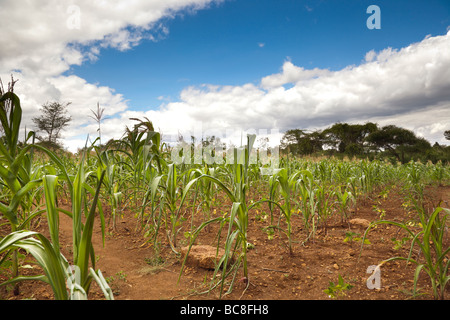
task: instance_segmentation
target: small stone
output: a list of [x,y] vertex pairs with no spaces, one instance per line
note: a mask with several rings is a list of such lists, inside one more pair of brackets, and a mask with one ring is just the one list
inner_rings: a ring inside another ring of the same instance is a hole
[[350,224],[363,227],[365,228],[369,227],[369,226],[371,222],[365,219],[359,218],[354,218],[349,221]]
[[[194,267],[198,267],[206,269],[215,269],[217,263],[224,254],[226,252],[222,249],[217,250],[217,248],[212,246],[206,245],[193,245],[190,249],[186,264]],[[188,250],[188,246],[181,249],[183,260]]]

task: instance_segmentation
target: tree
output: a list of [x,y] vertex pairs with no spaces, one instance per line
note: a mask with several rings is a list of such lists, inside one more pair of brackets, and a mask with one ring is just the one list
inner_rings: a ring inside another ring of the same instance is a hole
[[298,146],[301,140],[305,135],[305,131],[300,129],[292,129],[285,132],[281,140],[281,148],[285,150],[288,150],[288,152],[292,152],[294,154],[300,154],[299,146]]
[[[378,153],[377,157],[395,157],[396,160],[404,163],[410,160],[431,161],[435,162],[441,160],[448,163],[450,147],[441,146],[437,145],[432,147],[429,141],[424,138],[416,136],[414,132],[394,125],[379,127],[377,123],[367,122],[363,124],[336,123],[323,130],[312,131],[308,131],[300,129],[292,129],[285,132],[281,140],[281,150],[294,155],[346,155],[352,157],[367,157],[372,158]],[[445,137],[450,140],[450,129],[444,132]]]
[[322,135],[320,131],[313,131],[309,133],[304,130],[298,129],[293,129],[286,131],[282,138],[281,143],[281,148],[290,152],[294,154],[305,155],[309,155],[322,150]]
[[58,140],[60,136],[62,130],[69,125],[71,118],[67,113],[66,108],[72,103],[65,103],[53,102],[44,104],[41,109],[42,114],[38,117],[32,119],[39,131],[43,131],[47,133],[47,138],[37,137],[39,140],[44,142],[53,147],[59,147]]
[[365,138],[373,132],[378,130],[377,124],[369,122],[363,125],[359,124],[337,123],[323,131],[325,139],[324,143],[336,149],[341,153],[346,153],[350,155],[362,154],[364,149],[363,146],[364,146]]
[[380,150],[385,150],[397,158],[401,162],[406,162],[405,153],[420,153],[431,148],[430,143],[423,138],[419,138],[410,130],[398,127],[394,125],[389,125],[373,132],[367,136],[366,141],[370,143],[373,146]]

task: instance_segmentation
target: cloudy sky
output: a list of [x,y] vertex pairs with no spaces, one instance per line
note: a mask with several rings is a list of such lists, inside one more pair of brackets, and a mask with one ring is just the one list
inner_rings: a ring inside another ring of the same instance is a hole
[[[102,123],[102,136],[104,140],[121,137],[125,127],[135,124],[130,118],[150,119],[166,140],[174,140],[179,132],[185,136],[214,134],[225,139],[243,132],[279,133],[292,128],[321,129],[338,122],[361,123],[373,121],[381,125],[394,124],[413,130],[433,143],[447,144],[442,133],[450,128],[450,0],[407,1],[363,0],[281,0],[51,0],[0,0],[0,76],[5,86],[12,75],[18,80],[15,89],[21,100],[24,111],[23,125],[33,129],[32,118],[38,115],[40,106],[48,101],[71,102],[69,110],[73,120],[63,135],[65,147],[73,151],[84,144],[87,134],[95,139],[97,126],[90,116],[98,103],[105,109],[105,118]],[[368,10],[370,5],[378,5],[379,11]]]

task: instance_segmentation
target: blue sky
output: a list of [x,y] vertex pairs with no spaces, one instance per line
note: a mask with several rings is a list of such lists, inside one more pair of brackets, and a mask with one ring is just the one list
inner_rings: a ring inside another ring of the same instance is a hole
[[[400,48],[421,40],[427,35],[443,34],[450,23],[450,0],[417,1],[343,0],[336,1],[264,0],[228,0],[193,13],[181,13],[176,17],[159,21],[169,29],[169,33],[160,37],[159,41],[144,40],[137,46],[123,52],[113,48],[102,50],[98,60],[73,67],[68,73],[77,75],[92,83],[108,86],[123,94],[133,109],[139,110],[156,109],[161,103],[162,97],[171,101],[177,100],[180,92],[186,86],[207,84],[228,85],[241,85],[245,83],[258,83],[262,77],[278,72],[286,59],[290,59],[297,66],[338,70],[354,64],[359,65],[369,50],[381,50],[388,47]],[[377,4],[381,10],[381,30],[369,30],[365,25],[370,15],[365,12],[370,4]]]
[[[450,125],[450,0],[444,0],[199,0],[137,0],[133,1],[49,0],[35,0],[22,7],[14,0],[1,0],[0,21],[9,28],[0,39],[0,76],[6,84],[12,73],[19,81],[14,90],[20,96],[24,112],[23,127],[33,128],[32,117],[39,115],[39,107],[49,101],[70,102],[71,125],[63,133],[63,144],[72,151],[84,145],[87,135],[96,137],[98,125],[89,117],[98,104],[106,110],[101,132],[104,139],[120,138],[125,128],[134,125],[130,118],[149,118],[168,140],[173,142],[179,132],[202,128],[202,134],[212,128],[224,132],[231,129],[238,135],[247,129],[284,131],[295,128],[319,130],[338,122],[358,123],[377,122],[380,126],[394,124],[409,129],[433,143],[448,144],[442,134]],[[381,29],[368,29],[366,23],[371,14],[366,12],[370,4],[380,7]]]

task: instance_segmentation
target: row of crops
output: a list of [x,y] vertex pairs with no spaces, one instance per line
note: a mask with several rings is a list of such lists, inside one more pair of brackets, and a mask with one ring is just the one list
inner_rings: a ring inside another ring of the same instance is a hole
[[[248,135],[246,145],[232,150],[233,161],[197,164],[192,161],[175,162],[170,159],[173,149],[161,142],[159,133],[152,130],[151,123],[141,121],[132,129],[127,129],[122,139],[100,146],[96,140],[75,156],[66,153],[52,151],[34,143],[34,132],[28,133],[25,142],[18,143],[22,113],[19,97],[9,92],[1,97],[0,118],[4,133],[0,147],[0,212],[7,231],[0,239],[0,265],[2,272],[8,271],[9,278],[0,285],[18,287],[19,282],[29,279],[45,281],[52,287],[55,299],[87,299],[92,282],[97,283],[107,299],[115,299],[100,269],[96,269],[92,235],[95,221],[99,216],[102,232],[109,226],[114,228],[119,217],[124,214],[132,214],[136,219],[136,228],[143,232],[148,242],[157,250],[162,242],[167,243],[175,254],[180,255],[180,238],[190,245],[211,225],[218,226],[217,246],[226,251],[218,262],[211,288],[223,287],[226,281],[233,281],[239,273],[248,282],[247,252],[252,247],[248,240],[249,217],[255,209],[264,207],[269,213],[268,227],[281,231],[284,236],[287,251],[292,253],[293,243],[305,243],[314,238],[319,228],[326,228],[331,219],[348,220],[359,203],[373,194],[396,186],[402,189],[417,213],[416,219],[420,224],[420,230],[412,229],[408,223],[379,220],[373,224],[392,223],[412,234],[411,246],[419,246],[422,253],[422,260],[404,257],[417,264],[417,273],[424,272],[430,277],[436,298],[442,298],[449,278],[449,247],[445,245],[447,205],[441,202],[431,211],[425,208],[424,195],[425,187],[430,184],[440,185],[449,183],[450,169],[449,164],[413,163],[394,165],[381,161],[322,159],[303,159],[280,157],[276,167],[257,161],[250,161],[256,136]],[[71,258],[62,255],[59,234],[59,217],[62,213],[71,217],[73,224],[73,245]],[[23,252],[32,255],[43,270],[42,275],[26,276],[20,274],[19,257]],[[39,221],[44,218],[48,221],[49,238],[33,230]],[[303,239],[294,238],[292,232],[295,217],[307,234]],[[195,216],[200,223],[187,222],[187,216]],[[213,214],[220,203],[221,215]],[[105,208],[110,209],[110,214],[104,215]],[[68,202],[69,207],[60,204]]]

